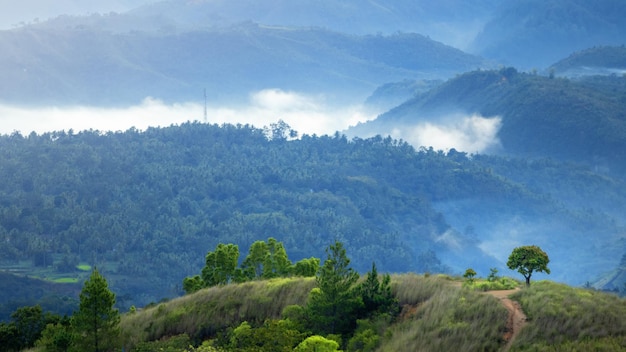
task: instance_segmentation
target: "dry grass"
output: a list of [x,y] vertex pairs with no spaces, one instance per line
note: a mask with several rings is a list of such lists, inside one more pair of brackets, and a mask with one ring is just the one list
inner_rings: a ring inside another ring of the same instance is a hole
[[507,318],[507,311],[496,298],[454,285],[449,277],[424,277],[416,275],[404,275],[394,277],[394,289],[400,301],[405,307],[403,320],[389,330],[386,337],[378,350],[400,352],[407,351],[498,351],[503,345],[503,336]]
[[207,338],[228,327],[237,326],[243,321],[247,321],[251,324],[259,324],[269,318],[279,318],[285,306],[296,304],[304,305],[310,291],[315,285],[315,278],[281,278],[265,281],[256,281],[204,289],[192,294],[181,297],[122,317],[121,326],[127,348],[134,346],[140,342],[156,340],[185,333],[197,341]]
[[528,323],[513,346],[514,351],[530,350],[535,351],[592,351],[615,351],[626,350],[626,300],[610,294],[568,286],[547,281],[540,281],[514,295],[512,298],[520,302],[528,318]]

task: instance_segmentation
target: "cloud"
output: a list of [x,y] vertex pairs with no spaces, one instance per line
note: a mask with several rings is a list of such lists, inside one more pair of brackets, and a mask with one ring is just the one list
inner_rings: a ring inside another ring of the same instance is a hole
[[433,147],[436,150],[442,150],[446,151],[452,148],[461,151],[472,153],[478,153],[487,151],[499,147],[500,143],[497,134],[501,126],[501,117],[493,117],[489,118],[475,115],[454,114],[439,118],[435,121],[425,121],[412,125],[393,128],[390,134],[393,138],[402,139],[415,146]]
[[[204,109],[203,105],[198,103],[183,103],[167,104],[154,98],[146,98],[140,104],[122,108],[108,108],[83,106],[61,107],[22,107],[6,105],[0,105],[0,134],[8,134],[18,131],[23,134],[28,134],[33,131],[40,134],[46,132],[72,129],[76,132],[90,129],[102,131],[123,131],[133,127],[142,130],[148,127],[162,127],[189,121],[203,121]],[[332,134],[357,123],[372,119],[375,115],[366,113],[364,109],[357,105],[337,107],[327,103],[323,96],[311,96],[275,89],[266,89],[251,94],[247,104],[240,106],[226,106],[212,105],[207,107],[207,123],[237,123],[253,125],[260,128],[282,119],[301,134]]]

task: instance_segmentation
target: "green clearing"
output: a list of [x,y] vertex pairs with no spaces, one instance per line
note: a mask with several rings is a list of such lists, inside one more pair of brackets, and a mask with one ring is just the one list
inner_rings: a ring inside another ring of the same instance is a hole
[[77,269],[81,271],[85,271],[87,272],[92,270],[92,267],[90,265],[86,264],[80,264],[76,266]]

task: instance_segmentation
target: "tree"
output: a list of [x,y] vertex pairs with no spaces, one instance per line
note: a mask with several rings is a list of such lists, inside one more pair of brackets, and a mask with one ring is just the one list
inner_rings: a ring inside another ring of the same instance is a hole
[[69,325],[69,318],[65,318],[65,320],[55,324],[49,323],[43,331],[40,339],[36,341],[36,346],[41,347],[48,352],[67,352],[71,346],[72,336]]
[[306,258],[302,259],[294,264],[292,271],[293,275],[297,276],[306,277],[310,277],[315,276],[320,268],[320,258],[310,257],[312,258]]
[[531,277],[534,272],[544,272],[550,275],[550,270],[547,266],[549,262],[548,255],[538,246],[533,245],[531,246],[524,246],[515,248],[512,252],[508,259],[507,265],[511,270],[516,270],[523,275],[526,280],[526,285],[529,286]]
[[257,279],[262,277],[264,273],[264,265],[268,259],[269,255],[269,251],[267,243],[263,241],[255,241],[250,247],[248,254],[242,263],[241,267],[243,272],[243,275],[249,280]]
[[73,341],[72,346],[77,351],[111,351],[118,347],[119,335],[119,325],[120,318],[118,310],[113,307],[115,303],[115,294],[109,290],[106,279],[94,268],[89,279],[86,281],[80,294],[80,302],[78,311],[74,313],[71,321],[71,325],[73,333]]
[[200,275],[196,275],[192,277],[187,277],[183,279],[183,284],[182,286],[184,291],[188,294],[193,293],[205,287],[205,284]]
[[463,275],[464,278],[466,278],[468,283],[471,284],[474,282],[474,277],[475,277],[477,273],[472,268],[468,268]]
[[217,245],[215,252],[208,252],[206,256],[205,266],[202,270],[202,278],[206,287],[228,284],[234,279],[236,274],[239,255],[239,250],[237,245],[233,244],[223,244],[221,243]]
[[294,350],[296,352],[329,352],[338,351],[339,345],[336,341],[328,339],[318,335],[314,335],[309,337],[300,343]]
[[349,266],[350,261],[341,242],[336,241],[334,245],[330,245],[326,250],[327,257],[316,278],[318,288],[312,289],[307,306],[311,327],[314,333],[329,334],[341,334],[351,332],[356,323],[355,313],[363,304],[353,287],[360,276]]
[[18,338],[21,348],[25,348],[34,346],[35,342],[40,336],[46,325],[46,321],[41,306],[36,305],[29,307],[21,307],[11,314],[11,317],[16,327],[18,334]]
[[399,311],[398,301],[394,296],[392,292],[390,283],[391,279],[389,274],[383,275],[382,284],[379,280],[375,263],[373,261],[371,270],[367,275],[365,281],[359,285],[358,290],[361,296],[365,311],[365,315],[369,316],[373,314],[383,314],[385,313],[393,315],[397,314]]
[[263,278],[270,278],[288,276],[292,264],[287,255],[286,251],[282,242],[279,242],[273,238],[269,238],[267,242],[268,256],[266,256],[266,260],[263,266]]

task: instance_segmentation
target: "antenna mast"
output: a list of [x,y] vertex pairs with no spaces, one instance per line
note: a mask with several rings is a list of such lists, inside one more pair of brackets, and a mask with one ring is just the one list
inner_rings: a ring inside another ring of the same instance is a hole
[[206,123],[208,122],[207,113],[207,97],[206,88],[204,88],[204,123]]

